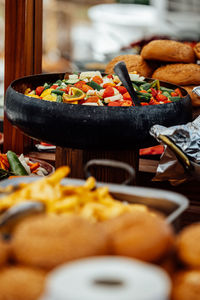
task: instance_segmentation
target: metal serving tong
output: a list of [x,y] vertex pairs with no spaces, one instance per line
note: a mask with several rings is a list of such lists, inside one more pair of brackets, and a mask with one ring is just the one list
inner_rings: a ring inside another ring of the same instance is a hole
[[3,238],[8,239],[10,236],[15,225],[21,220],[31,215],[35,215],[37,214],[44,213],[45,209],[45,205],[43,203],[35,201],[25,201],[20,203],[13,206],[0,215],[0,230],[3,236]]
[[200,97],[200,86],[196,86],[198,87],[194,87],[192,91],[194,93],[198,96]]
[[122,61],[121,61],[116,64],[115,63],[114,69],[116,76],[117,74],[119,78],[124,86],[127,90],[130,95],[135,106],[141,106],[140,101],[132,85],[129,74],[128,73],[128,69],[127,71],[126,64]]
[[159,137],[159,138],[163,143],[169,147],[171,151],[175,154],[179,162],[180,162],[184,169],[187,174],[191,176],[195,179],[200,181],[200,166],[197,164],[192,162],[182,150],[168,137],[160,134]]

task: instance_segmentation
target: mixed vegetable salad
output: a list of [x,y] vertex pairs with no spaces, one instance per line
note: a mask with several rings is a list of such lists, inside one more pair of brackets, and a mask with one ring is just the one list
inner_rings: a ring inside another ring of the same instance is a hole
[[30,158],[26,157],[22,154],[18,157],[15,152],[9,151],[5,154],[0,153],[0,180],[4,179],[11,176],[17,176],[36,175],[43,176],[48,175],[48,173],[46,169],[42,167],[40,163],[32,161]]
[[[31,90],[30,88],[26,89],[24,94],[30,97],[34,97],[40,99],[50,101],[61,102],[73,104],[100,106],[134,106],[130,95],[117,76],[112,74],[103,76],[99,71],[95,71],[91,72],[81,72],[83,73],[69,75],[67,79],[59,80],[53,83],[46,83],[42,86],[38,86],[35,90]],[[182,98],[182,94],[179,88],[175,89],[175,90],[160,86],[159,80],[155,80],[151,82],[147,82],[144,77],[139,76],[139,75],[135,73],[133,74],[129,74],[134,88],[140,100],[142,106],[147,105],[155,105],[169,103],[180,100]]]

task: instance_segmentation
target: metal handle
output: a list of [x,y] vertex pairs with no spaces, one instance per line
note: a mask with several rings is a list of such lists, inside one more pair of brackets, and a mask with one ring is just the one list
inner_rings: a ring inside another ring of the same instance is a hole
[[193,166],[188,158],[183,152],[171,139],[164,135],[159,135],[159,139],[171,149],[176,156],[179,161],[182,165],[184,167],[185,171],[190,173],[193,172],[194,169]]
[[126,185],[135,180],[135,172],[134,168],[129,165],[129,164],[119,161],[104,159],[94,159],[87,162],[84,168],[84,172],[86,177],[87,178],[93,175],[89,171],[90,166],[100,166],[116,168],[126,170],[129,175],[129,176],[126,180],[121,183],[122,185]]
[[200,97],[200,86],[196,86],[198,87],[194,87],[192,91],[194,93],[198,96]]
[[45,207],[43,203],[36,201],[24,201],[13,206],[3,213],[0,217],[0,227],[3,238],[8,239],[6,238],[10,237],[12,230],[18,222],[27,217],[31,215],[40,214],[40,213],[44,213],[45,209]]

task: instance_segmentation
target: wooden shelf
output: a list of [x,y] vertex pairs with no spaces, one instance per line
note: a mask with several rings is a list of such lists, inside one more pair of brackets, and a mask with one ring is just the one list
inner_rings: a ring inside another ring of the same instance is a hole
[[29,152],[27,155],[33,158],[47,161],[54,165],[55,165],[55,154],[54,152],[50,153],[52,152],[43,152],[31,151],[33,152]]
[[[155,173],[158,165],[158,161],[157,160],[143,159],[139,159],[139,172]],[[28,156],[38,159],[50,161],[55,163],[55,153],[53,152],[41,152],[33,151],[28,153]]]

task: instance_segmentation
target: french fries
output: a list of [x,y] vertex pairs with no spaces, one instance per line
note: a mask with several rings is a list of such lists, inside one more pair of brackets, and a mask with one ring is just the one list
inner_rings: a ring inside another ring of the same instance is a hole
[[115,199],[111,196],[107,187],[99,187],[95,189],[96,183],[95,179],[91,177],[86,180],[84,185],[80,186],[61,185],[61,180],[69,174],[71,168],[64,166],[57,169],[52,175],[27,184],[21,184],[19,188],[11,194],[0,199],[0,212],[5,210],[23,201],[39,201],[45,204],[46,210],[47,213],[56,214],[75,214],[84,218],[88,219],[93,222],[102,221],[106,220],[136,209],[143,210],[147,210],[146,205],[130,204],[126,204]]

